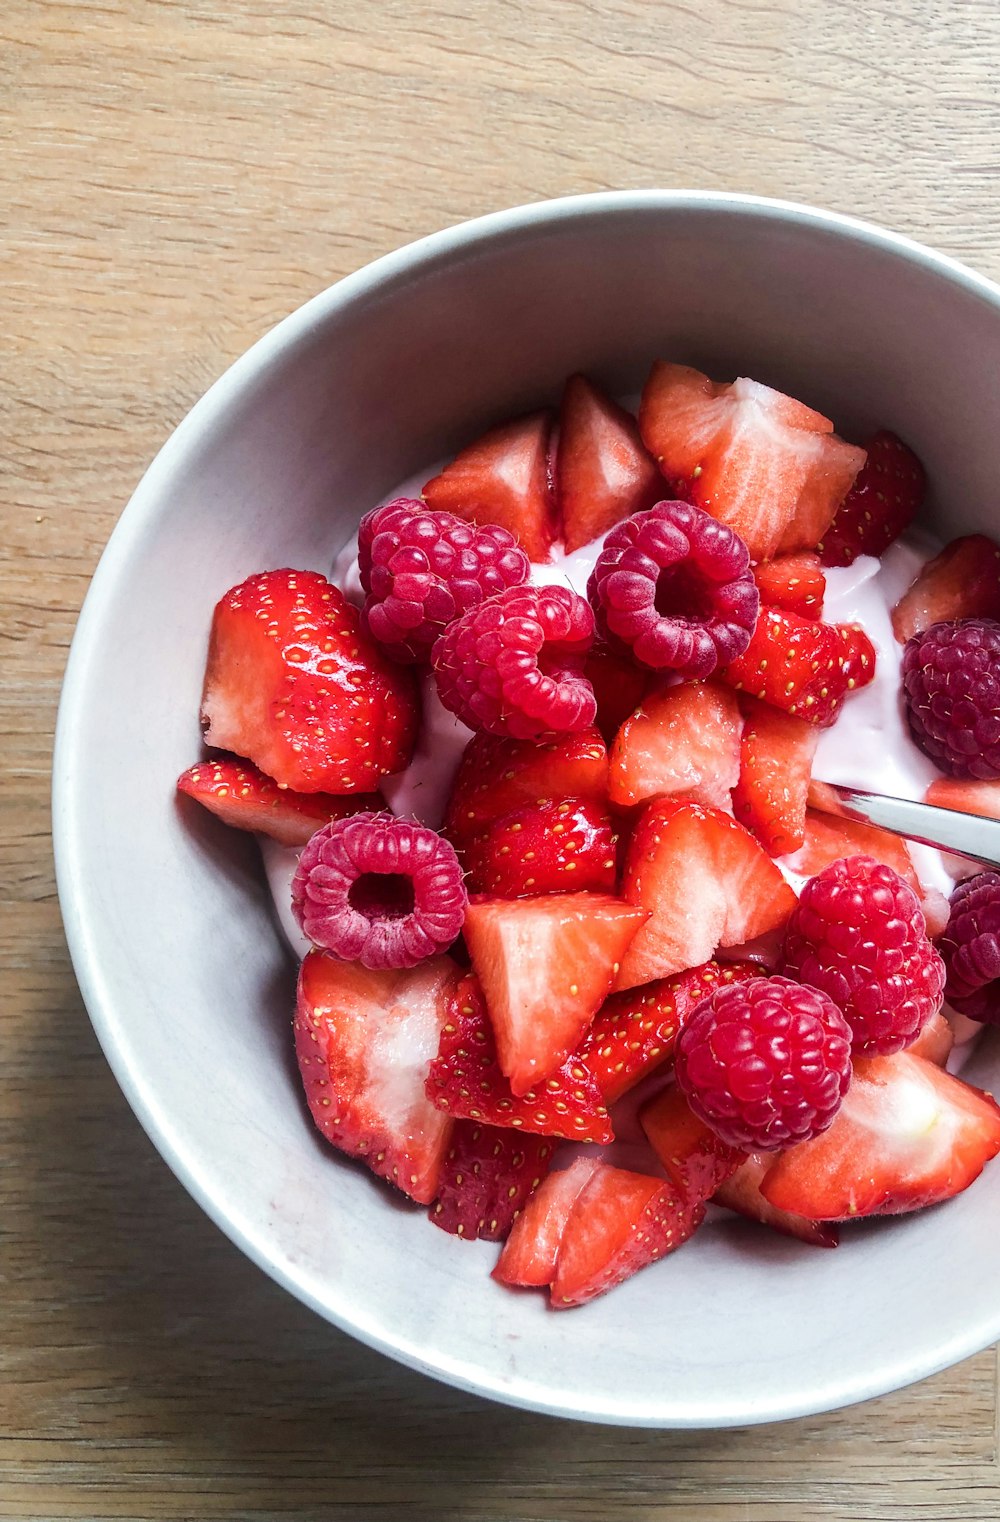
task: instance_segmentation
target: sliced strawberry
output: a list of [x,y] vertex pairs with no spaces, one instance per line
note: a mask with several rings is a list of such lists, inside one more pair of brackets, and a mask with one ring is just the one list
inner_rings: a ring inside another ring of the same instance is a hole
[[660,1179],[601,1164],[582,1188],[571,1207],[558,1249],[550,1302],[557,1310],[582,1304],[615,1287],[642,1268],[680,1247],[693,1233],[703,1218],[703,1207],[689,1207],[671,1185]]
[[893,609],[892,620],[895,637],[902,645],[914,634],[937,622],[972,617],[1000,619],[1000,546],[987,536],[976,534],[955,539],[923,567],[910,587]]
[[713,1202],[786,1235],[815,1246],[834,1249],[839,1243],[839,1230],[835,1224],[810,1219],[790,1211],[779,1209],[768,1201],[761,1192],[761,1183],[779,1155],[774,1153],[750,1153],[742,1164],[716,1191]]
[[462,855],[469,891],[497,897],[512,898],[573,891],[614,892],[616,880],[616,832],[606,805],[584,798],[525,805],[486,826],[483,832],[466,843]]
[[498,1065],[496,1042],[479,982],[475,975],[466,975],[451,995],[437,1055],[430,1065],[425,1091],[437,1108],[456,1117],[543,1135],[603,1144],[614,1138],[599,1081],[578,1056],[570,1056],[544,1081],[518,1098]]
[[287,846],[303,846],[324,823],[366,810],[380,811],[386,808],[379,794],[358,794],[340,796],[318,793],[304,794],[281,788],[250,763],[237,758],[218,756],[201,761],[183,773],[176,783],[178,791],[197,801],[231,827],[268,836]]
[[815,553],[803,552],[796,554],[788,554],[757,564],[753,572],[763,605],[794,613],[805,619],[817,620],[821,618],[825,594],[826,582],[818,557]]
[[986,1163],[1000,1151],[1000,1109],[992,1097],[945,1072],[934,1063],[903,1050],[890,1056],[857,1059],[850,1087],[831,1127],[822,1135],[783,1152],[762,1182],[762,1191],[769,1202],[817,1221],[908,1212],[949,1198],[971,1185]]
[[453,1122],[426,1097],[425,1084],[430,1064],[437,1051],[457,970],[448,957],[436,958],[410,970],[370,970],[314,949],[305,957],[299,973],[294,1043],[310,1111],[323,1137],[423,1204],[434,1198]]
[[[920,895],[922,890],[906,845],[900,836],[873,825],[848,819],[810,807],[807,811],[804,843],[791,865],[794,871],[807,878],[816,875],[834,862],[853,855],[869,855],[892,868]],[[824,784],[813,782],[810,787],[810,803],[813,799],[826,801]]]
[[606,740],[610,744],[622,724],[639,706],[649,685],[650,673],[648,669],[640,668],[627,656],[619,653],[603,642],[597,640],[585,659],[584,672],[593,688],[597,705],[596,725]]
[[503,1241],[525,1205],[547,1175],[555,1145],[547,1139],[462,1120],[455,1125],[443,1164],[436,1198],[429,1211],[430,1220],[449,1233],[472,1240]]
[[588,729],[545,744],[476,733],[465,749],[453,783],[446,814],[445,832],[461,855],[466,844],[476,841],[486,826],[529,803],[538,805],[568,798],[603,801],[607,798],[608,758],[605,744],[597,729]]
[[906,1049],[911,1056],[919,1056],[941,1067],[945,1067],[955,1042],[955,1032],[947,1017],[940,1011],[936,1011],[924,1025],[915,1039]]
[[799,850],[804,841],[807,803],[812,763],[820,735],[815,726],[766,704],[748,698],[741,739],[739,776],[732,795],[734,814],[773,858]]
[[641,1109],[639,1119],[648,1140],[672,1182],[684,1200],[693,1205],[708,1200],[745,1160],[747,1153],[726,1144],[702,1121],[694,1114],[681,1090],[674,1085],[651,1100]]
[[930,783],[925,795],[925,801],[935,806],[986,818],[1000,819],[1000,782],[956,780],[940,778]]
[[842,624],[833,626],[839,631],[842,644],[843,656],[842,669],[850,691],[858,690],[868,685],[873,679],[876,667],[877,653],[873,644],[866,632],[859,625]]
[[739,776],[741,715],[733,692],[722,684],[708,680],[660,687],[648,692],[637,711],[624,722],[610,750],[609,796],[613,804],[626,807],[660,796],[682,795],[716,807],[729,807],[731,789]]
[[568,1168],[549,1174],[530,1198],[512,1228],[493,1273],[494,1278],[505,1284],[521,1286],[549,1286],[554,1279],[559,1245],[574,1203],[584,1186],[602,1165],[596,1158],[578,1157]]
[[371,791],[381,776],[402,770],[411,759],[420,712],[413,672],[386,659],[360,628],[358,610],[319,573],[284,569],[254,575],[228,592],[215,607],[202,700],[202,720],[206,744],[247,758],[281,786],[301,792],[342,794]]
[[[806,619],[775,608],[763,608],[747,650],[719,673],[720,678],[734,687],[821,728],[834,724],[848,692],[865,684],[856,633],[846,637],[838,626]],[[875,673],[873,661],[867,680]]]
[[664,495],[662,477],[643,444],[634,417],[604,394],[584,376],[577,373],[566,382],[560,415],[556,473],[557,500],[561,511],[565,548],[568,553],[606,534],[619,521],[655,504]]
[[498,524],[514,535],[531,561],[546,561],[554,536],[554,514],[549,479],[549,444],[553,422],[550,412],[535,413],[491,429],[459,453],[443,471],[425,484],[422,497],[433,511],[446,511],[470,522]]
[[719,963],[711,960],[703,965],[609,997],[587,1030],[575,1056],[577,1062],[594,1076],[607,1104],[612,1103],[671,1057],[680,1026],[697,1003],[716,987],[760,975],[764,969],[751,962]]
[[627,901],[649,911],[649,921],[639,930],[626,953],[616,987],[628,988],[708,962],[719,947],[741,945],[783,925],[795,904],[795,896],[778,869],[748,832],[729,815],[694,803],[665,799],[652,803],[640,819],[629,845],[621,890]]
[[558,1070],[578,1044],[583,1033],[610,990],[630,941],[649,914],[604,894],[582,893],[513,900],[473,898],[467,910],[464,934],[473,965],[481,983],[496,1036],[499,1062],[516,1095],[522,1096]]
[[867,458],[818,547],[824,564],[830,566],[848,566],[861,554],[879,557],[908,525],[921,505],[926,485],[925,471],[916,455],[893,433],[884,430],[875,434],[864,446]]
[[834,436],[830,421],[793,399],[744,377],[726,386],[688,367],[657,361],[647,379],[638,417],[642,438],[663,473],[686,497],[735,530],[746,541],[753,560],[767,560],[778,550],[814,549],[864,461],[864,453]]

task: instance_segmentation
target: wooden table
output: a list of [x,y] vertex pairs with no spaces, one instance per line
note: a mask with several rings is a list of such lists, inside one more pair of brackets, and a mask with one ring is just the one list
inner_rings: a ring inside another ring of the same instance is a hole
[[3,725],[0,1112],[0,1517],[57,1519],[308,1518],[762,1522],[863,1519],[997,1522],[997,1357],[992,1350],[916,1388],[844,1413],[741,1433],[674,1435],[585,1427],[492,1407],[406,1372],[322,1324],[243,1259],[175,1183],[126,1107],[89,1030],[62,939],[49,846],[48,775],[51,734],[64,659],[87,580],[121,509],[155,449],[207,385],[260,333],[308,296],[380,253],[453,221],[510,203],[613,186],[705,186],[786,195],[861,214],[914,234],[1000,278],[1000,234],[993,211],[1000,172],[1000,14],[994,0],[464,0],[295,0],[4,0],[0,15],[2,258],[0,512]]

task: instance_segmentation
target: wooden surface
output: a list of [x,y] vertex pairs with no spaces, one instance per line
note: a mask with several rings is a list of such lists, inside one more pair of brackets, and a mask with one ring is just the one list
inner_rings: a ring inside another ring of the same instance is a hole
[[[628,1522],[997,1521],[997,1357],[990,1351],[918,1387],[843,1414],[739,1433],[672,1435],[583,1427],[488,1406],[401,1370],[322,1324],[242,1259],[174,1182],[126,1108],[92,1037],[63,944],[50,859],[47,772],[61,670],[87,580],[122,507],[154,450],[212,379],[272,322],[340,275],[419,234],[495,207],[568,192],[655,184],[731,188],[796,197],[878,219],[1000,276],[998,185],[1000,14],[994,0],[463,0],[190,0],[4,0],[0,12],[0,577],[3,748],[0,1081],[0,1516],[7,1518],[413,1518]],[[928,1285],[928,1296],[961,1292],[961,1285]]]

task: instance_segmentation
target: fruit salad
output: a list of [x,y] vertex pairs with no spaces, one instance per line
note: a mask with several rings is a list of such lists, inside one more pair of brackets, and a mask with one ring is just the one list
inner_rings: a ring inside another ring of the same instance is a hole
[[557,1310],[582,1305],[679,1248],[723,1210],[826,1250],[853,1219],[918,1210],[963,1191],[1000,1150],[1000,1107],[956,1072],[956,1042],[1000,1018],[1000,877],[841,817],[830,783],[854,782],[1000,818],[1000,546],[977,534],[935,550],[914,525],[926,485],[917,455],[888,430],[855,445],[807,404],[745,377],[727,382],[660,360],[631,411],[580,374],[568,379],[558,409],[503,422],[366,515],[332,571],[267,567],[224,594],[213,614],[200,716],[207,754],[178,779],[179,792],[262,841],[280,920],[301,960],[291,1034],[309,1112],[324,1137],[456,1237],[502,1244],[489,1266],[499,1284],[543,1289]]

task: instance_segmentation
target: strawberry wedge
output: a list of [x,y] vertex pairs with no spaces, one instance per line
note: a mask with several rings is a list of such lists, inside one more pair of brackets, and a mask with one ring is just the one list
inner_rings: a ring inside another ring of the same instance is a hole
[[520,1216],[515,1222],[493,1273],[495,1279],[509,1285],[541,1287],[551,1285],[555,1275],[558,1250],[572,1207],[584,1186],[602,1165],[596,1158],[578,1157],[568,1168],[549,1174],[530,1198]]
[[610,528],[633,513],[650,507],[663,496],[663,480],[642,442],[635,418],[579,373],[566,382],[561,406],[556,467],[556,491],[562,519],[565,550],[569,553],[606,534]]
[[573,1203],[560,1240],[551,1291],[551,1305],[558,1310],[581,1305],[610,1290],[647,1265],[675,1250],[693,1234],[705,1214],[702,1206],[691,1207],[671,1185],[660,1179],[601,1164],[582,1188]]
[[527,416],[489,430],[457,455],[441,473],[427,482],[423,490],[423,498],[432,511],[445,511],[473,523],[498,525],[514,535],[531,561],[546,561],[554,536],[554,513],[549,481],[549,443],[552,426],[551,414],[544,412]]
[[681,795],[717,807],[728,807],[730,790],[739,778],[741,717],[735,693],[719,682],[705,681],[658,688],[647,695],[635,713],[622,726],[612,746],[609,758],[609,797],[613,803],[627,808],[655,797]]
[[358,794],[341,796],[319,793],[300,793],[280,787],[248,762],[228,757],[213,757],[188,768],[177,781],[178,791],[196,801],[231,827],[267,836],[287,846],[303,846],[324,823],[360,812],[385,810],[385,805],[379,794]]

